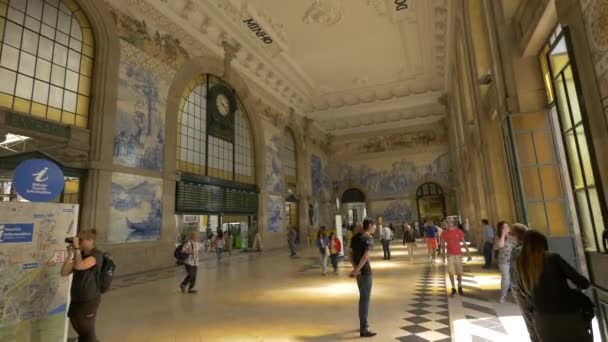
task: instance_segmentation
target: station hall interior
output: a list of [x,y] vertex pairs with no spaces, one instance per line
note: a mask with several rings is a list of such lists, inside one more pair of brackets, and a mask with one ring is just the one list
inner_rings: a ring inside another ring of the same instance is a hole
[[[349,228],[369,217],[377,224],[371,261],[374,277],[369,320],[377,341],[526,341],[530,339],[521,311],[512,297],[500,304],[501,274],[496,263],[484,269],[484,218],[494,228],[499,222],[520,223],[546,236],[549,253],[556,253],[591,283],[585,293],[595,305],[594,341],[608,341],[608,0],[0,0],[0,206],[28,202],[17,192],[13,174],[20,163],[36,158],[53,162],[64,172],[64,188],[53,204],[77,205],[77,230],[96,229],[96,247],[110,254],[116,265],[112,289],[102,295],[95,326],[98,341],[339,341],[359,338],[358,291],[345,245],[336,270],[323,277],[316,236],[322,226],[345,242]],[[402,236],[404,223],[420,229],[428,218],[439,226],[446,218],[461,224],[472,258],[464,259],[463,294],[452,297],[447,261],[428,262],[425,238],[419,235],[411,262]],[[19,258],[0,237],[0,242],[0,319],[0,341],[49,341],[33,333],[25,340],[17,338],[30,316],[21,316],[8,325],[12,278],[4,275]],[[174,250],[194,231],[201,245],[196,294],[182,293],[179,286],[187,271],[175,261]],[[388,225],[393,225],[392,258],[384,261],[381,234]],[[220,230],[229,237],[220,262],[214,240]],[[69,341],[78,336],[66,319]],[[11,221],[10,215],[2,214],[0,224]],[[296,256],[289,257],[293,241]]]

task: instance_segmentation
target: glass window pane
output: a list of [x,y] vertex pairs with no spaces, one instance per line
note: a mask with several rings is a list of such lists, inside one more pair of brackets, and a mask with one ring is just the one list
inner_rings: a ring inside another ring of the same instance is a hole
[[600,201],[598,196],[597,189],[593,188],[588,190],[589,196],[591,209],[593,216],[595,224],[594,223],[595,231],[594,233],[600,242],[602,237],[604,227],[603,226],[603,220]]
[[38,57],[40,57],[48,61],[52,61],[53,51],[53,42],[49,39],[45,37],[40,37],[40,43],[38,53]]
[[23,25],[25,16],[24,13],[13,8],[9,8],[7,14],[7,18],[21,25]]
[[[21,12],[25,12],[26,10],[25,1],[19,0],[13,0],[11,1],[10,2],[10,7],[17,10]],[[5,2],[7,1],[2,1]]]
[[597,247],[595,241],[594,233],[594,229],[591,217],[590,210],[590,204],[587,199],[587,194],[585,190],[576,191],[575,198],[580,219],[579,225],[580,223],[584,247],[586,251],[597,251]]
[[62,32],[66,34],[70,34],[71,20],[70,16],[65,13],[61,12],[59,12],[59,14],[57,28],[60,32]]
[[2,54],[0,60],[0,65],[9,69],[16,71],[18,67],[19,50],[10,46],[3,44],[2,49]]
[[590,186],[595,185],[595,181],[592,164],[591,163],[591,157],[589,149],[587,143],[585,131],[583,126],[576,127],[576,137],[578,141],[579,145],[580,154],[581,160],[583,164],[583,171],[585,176],[586,186]]
[[68,53],[68,56],[67,67],[71,70],[78,72],[80,67],[80,62],[81,54],[77,52],[70,49]]
[[35,82],[33,100],[36,102],[45,104],[48,103],[49,84],[47,83],[36,80]]
[[19,65],[19,72],[32,77],[34,76],[35,66],[36,62],[36,58],[32,55],[28,53],[24,52],[21,52],[21,55]]
[[569,58],[566,43],[564,36],[563,35],[558,43],[550,53],[550,61],[552,72],[554,77],[564,68],[567,63],[569,63]]
[[527,208],[528,206],[528,216],[530,223],[530,228],[537,230],[544,234],[548,235],[548,228],[546,220],[545,206],[544,203],[528,203]]
[[538,163],[542,164],[555,162],[555,149],[552,132],[550,130],[546,130],[542,131],[538,130],[534,132],[534,143],[536,151],[536,156],[538,159]]
[[42,19],[42,10],[43,4],[41,0],[29,0],[27,3],[27,13],[28,15],[37,19],[40,20]]
[[571,234],[569,228],[571,224],[567,218],[566,209],[562,201],[551,201],[546,203],[547,211],[548,211],[550,235],[553,237],[566,236],[570,236]]
[[65,83],[65,72],[66,72],[65,68],[61,67],[57,65],[53,64],[52,67],[51,79],[51,83],[52,83],[58,86],[63,87]]
[[51,27],[56,27],[57,19],[57,13],[58,11],[56,7],[50,6],[49,6],[46,2],[44,6],[43,17],[43,22]]
[[537,163],[534,148],[532,135],[529,133],[517,133],[515,136],[515,141],[517,148],[518,155],[521,165],[535,164]]
[[575,189],[579,189],[584,187],[582,172],[580,164],[579,155],[577,149],[576,142],[576,138],[573,131],[570,131],[564,135],[565,144],[565,148],[569,165],[570,172]]
[[25,23],[25,27],[26,27],[30,30],[37,33],[40,33],[41,27],[41,23],[40,21],[28,16],[26,16]]
[[38,39],[39,35],[36,33],[26,29],[24,32],[23,40],[22,49],[27,52],[34,55],[37,53],[38,43]]
[[18,75],[17,80],[17,85],[15,93],[16,96],[26,99],[31,100],[33,87],[33,78],[22,75]]
[[23,28],[18,25],[10,21],[6,21],[4,33],[4,43],[8,44],[16,48],[20,48],[22,34]]
[[64,94],[63,109],[72,113],[76,112],[76,107],[77,95],[75,92],[65,91]]
[[543,198],[542,196],[541,185],[538,173],[538,168],[534,167],[526,167],[521,169],[521,175],[523,183],[524,191],[526,200],[542,200]]
[[0,92],[10,94],[14,94],[16,82],[16,72],[3,68],[0,67],[0,78],[3,82],[0,82]]
[[544,196],[545,200],[559,199],[563,198],[563,195],[561,185],[561,179],[557,165],[541,166],[540,171],[543,189]]
[[68,89],[75,92],[78,90],[78,86],[79,76],[77,73],[68,70],[66,73],[66,78],[65,85],[66,89]]
[[559,116],[560,116],[560,120],[562,131],[566,131],[572,127],[572,124],[568,102],[564,88],[563,77],[562,79],[561,74],[554,82],[554,86],[555,90]]
[[54,39],[55,37],[55,29],[52,27],[43,23],[41,26],[41,31],[40,31],[42,35],[50,39]]
[[55,43],[54,45],[53,58],[53,63],[57,64],[63,67],[67,66],[67,48],[64,46],[60,44]]
[[582,121],[580,105],[578,99],[578,95],[573,77],[572,71],[572,67],[568,66],[564,72],[564,76],[566,81],[566,85],[568,94],[568,98],[570,102],[573,119],[573,124],[575,125]]
[[63,89],[55,86],[51,86],[49,97],[49,105],[56,108],[62,108],[63,98]]
[[45,60],[38,58],[37,62],[36,71],[36,78],[37,78],[46,82],[50,82],[51,70],[51,63]]

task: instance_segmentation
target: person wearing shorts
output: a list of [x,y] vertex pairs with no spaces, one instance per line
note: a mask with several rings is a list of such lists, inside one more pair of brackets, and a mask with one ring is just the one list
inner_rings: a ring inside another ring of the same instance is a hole
[[437,253],[438,243],[438,228],[429,219],[425,225],[425,235],[429,257],[429,263],[435,263]]
[[452,220],[448,220],[447,225],[447,229],[442,233],[441,238],[446,244],[446,249],[448,268],[449,276],[452,287],[451,295],[453,296],[457,293],[454,276],[456,274],[458,282],[458,293],[463,296],[462,281],[463,268],[462,259],[462,252],[461,243],[463,243],[469,260],[471,260],[468,247],[464,238],[464,232],[456,227]]

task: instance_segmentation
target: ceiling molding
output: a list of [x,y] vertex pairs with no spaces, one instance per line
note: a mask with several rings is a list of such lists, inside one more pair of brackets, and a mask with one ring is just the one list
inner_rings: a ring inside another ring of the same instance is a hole
[[387,122],[376,124],[362,124],[358,126],[332,130],[329,132],[334,136],[357,134],[369,134],[382,131],[389,129],[397,129],[430,124],[439,122],[446,117],[442,114],[433,114],[435,115],[430,115],[408,119],[404,119],[393,122]]

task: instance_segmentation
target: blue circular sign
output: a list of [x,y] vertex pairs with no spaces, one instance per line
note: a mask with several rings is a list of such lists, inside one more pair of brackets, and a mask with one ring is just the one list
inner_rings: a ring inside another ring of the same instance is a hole
[[20,196],[29,201],[34,202],[48,202],[53,200],[63,191],[64,185],[64,176],[62,170],[54,163],[48,160],[42,159],[32,159],[21,162],[15,170],[13,180],[16,191]]

